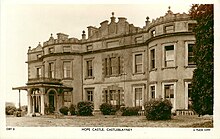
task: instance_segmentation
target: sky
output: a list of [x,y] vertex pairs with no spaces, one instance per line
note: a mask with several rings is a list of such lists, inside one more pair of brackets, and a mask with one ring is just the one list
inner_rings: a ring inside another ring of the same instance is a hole
[[[146,17],[150,16],[150,21],[159,17],[164,16],[168,9],[168,6],[171,6],[171,10],[175,13],[188,13],[191,3],[168,3],[136,4],[38,4],[24,4],[5,2],[1,15],[2,23],[2,34],[1,41],[2,39],[1,52],[1,74],[3,81],[1,84],[5,99],[8,102],[13,102],[18,106],[18,90],[12,90],[12,87],[24,86],[28,79],[28,74],[26,60],[27,62],[27,52],[29,45],[33,48],[37,46],[39,42],[43,43],[49,39],[51,32],[55,38],[57,33],[61,32],[69,35],[69,37],[75,37],[81,39],[81,35],[83,30],[87,31],[87,26],[93,26],[100,27],[100,23],[105,20],[109,20],[110,22],[111,13],[114,12],[116,17],[126,17],[128,22],[140,27],[145,26]],[[21,105],[27,105],[27,91],[21,91]]]

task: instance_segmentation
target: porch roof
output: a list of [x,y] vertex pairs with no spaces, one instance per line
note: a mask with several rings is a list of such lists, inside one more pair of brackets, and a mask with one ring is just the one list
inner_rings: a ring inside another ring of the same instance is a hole
[[45,84],[37,84],[33,85],[29,85],[17,87],[13,87],[12,90],[25,90],[35,88],[45,87],[46,88],[56,88],[65,89],[72,90],[73,88],[72,87],[68,87],[63,85],[59,85]]

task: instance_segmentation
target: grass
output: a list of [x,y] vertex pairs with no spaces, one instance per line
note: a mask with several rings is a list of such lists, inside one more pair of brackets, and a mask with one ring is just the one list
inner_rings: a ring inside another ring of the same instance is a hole
[[171,119],[173,120],[161,121],[151,121],[147,120],[145,116],[102,116],[104,115],[96,116],[64,116],[57,118],[54,117],[54,116],[50,116],[46,115],[48,116],[34,117],[21,117],[7,116],[6,119],[6,126],[23,127],[179,127],[183,128],[190,127],[213,127],[213,120],[196,116],[197,115],[189,116],[175,116]]

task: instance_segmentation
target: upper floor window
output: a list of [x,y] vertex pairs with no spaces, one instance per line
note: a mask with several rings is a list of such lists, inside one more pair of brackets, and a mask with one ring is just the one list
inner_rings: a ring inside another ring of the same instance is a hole
[[165,67],[174,67],[175,65],[175,56],[174,49],[174,45],[168,45],[170,46],[165,46]]
[[194,58],[194,56],[193,49],[195,45],[193,44],[188,44],[188,65],[195,65]]
[[167,33],[171,33],[174,32],[174,25],[168,25],[170,26],[165,26],[164,30],[166,34]]
[[37,59],[39,59],[43,56],[41,54],[37,54]]
[[92,51],[93,50],[93,46],[92,45],[88,45],[87,47],[87,51]]
[[71,62],[69,61],[64,61],[63,64],[63,77],[66,78],[71,78]]
[[49,78],[55,78],[55,70],[54,63],[52,62],[50,63],[49,64]]
[[49,50],[49,54],[55,53],[54,52],[54,47],[52,47],[47,50]]
[[38,67],[37,69],[36,67],[37,73],[37,78],[41,78],[42,76],[42,71],[40,67]]
[[192,32],[196,25],[196,23],[188,23],[188,31]]
[[118,75],[122,73],[121,57],[117,56],[112,57],[106,58],[104,60],[104,72],[105,76],[107,76]]
[[135,43],[142,43],[143,41],[143,37],[141,35],[140,37],[136,37],[135,39]]
[[150,68],[151,70],[155,68],[155,49],[151,49],[150,52]]
[[86,75],[87,73],[87,77],[93,77],[93,67],[92,60],[87,60],[86,63],[86,67],[87,71]]
[[157,31],[153,30],[151,32],[151,37],[155,37],[156,36],[156,32]]
[[133,74],[138,73],[143,73],[143,52],[139,52],[141,53],[134,53],[133,56]]
[[71,47],[69,46],[63,46],[63,52],[70,52],[71,51]]
[[195,42],[193,41],[189,41],[185,42],[185,67],[191,66],[194,67],[196,65],[194,59],[194,54],[193,50],[195,46]]

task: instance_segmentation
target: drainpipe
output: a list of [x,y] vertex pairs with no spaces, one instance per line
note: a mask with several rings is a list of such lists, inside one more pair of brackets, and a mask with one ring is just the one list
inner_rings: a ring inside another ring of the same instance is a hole
[[83,97],[83,55],[79,55],[81,56],[81,85],[82,91],[81,89],[82,93],[82,102],[84,100]]

